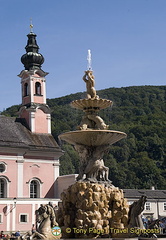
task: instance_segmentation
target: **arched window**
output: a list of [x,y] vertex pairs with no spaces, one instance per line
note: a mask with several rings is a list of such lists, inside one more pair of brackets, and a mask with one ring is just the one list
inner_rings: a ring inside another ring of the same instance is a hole
[[6,164],[4,162],[0,162],[0,173],[2,173],[6,171]]
[[40,82],[36,82],[35,85],[35,94],[37,95],[41,95],[41,86]]
[[28,96],[28,83],[25,83],[24,86],[24,96]]
[[30,198],[39,198],[40,196],[40,185],[39,181],[35,180],[32,180],[30,183]]
[[7,183],[6,179],[2,178],[0,178],[0,198],[6,198],[7,196]]

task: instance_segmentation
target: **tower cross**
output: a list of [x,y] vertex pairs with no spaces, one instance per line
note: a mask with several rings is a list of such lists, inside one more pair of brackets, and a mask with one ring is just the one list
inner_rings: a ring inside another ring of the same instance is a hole
[[34,32],[33,31],[33,29],[32,18],[30,20],[30,33]]

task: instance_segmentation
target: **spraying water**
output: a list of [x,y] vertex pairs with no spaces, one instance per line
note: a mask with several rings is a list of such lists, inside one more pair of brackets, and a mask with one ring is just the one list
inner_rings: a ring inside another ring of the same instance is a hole
[[88,50],[87,61],[88,61],[88,65],[87,66],[88,70],[92,70],[91,63],[92,63],[91,58],[91,50]]

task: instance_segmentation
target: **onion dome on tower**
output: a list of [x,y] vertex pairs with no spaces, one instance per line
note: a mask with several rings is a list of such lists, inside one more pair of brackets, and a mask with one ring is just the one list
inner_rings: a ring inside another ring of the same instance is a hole
[[44,58],[42,54],[38,53],[39,47],[36,41],[36,34],[34,34],[32,30],[33,24],[30,25],[31,30],[28,35],[28,39],[27,44],[25,48],[27,52],[21,57],[21,61],[24,65],[25,69],[18,75],[21,79],[22,101],[22,105],[19,111],[19,117],[25,119],[30,130],[34,133],[44,133],[51,134],[51,120],[50,109],[46,102],[46,81],[45,77],[48,73],[42,70],[42,66],[41,66],[44,62]]
[[41,66],[44,62],[44,56],[43,58],[42,54],[38,53],[39,47],[37,44],[36,39],[36,34],[32,32],[31,32],[27,35],[28,39],[27,44],[25,48],[26,50],[26,54],[25,54],[21,57],[21,61],[24,65],[26,71],[27,70],[41,69]]

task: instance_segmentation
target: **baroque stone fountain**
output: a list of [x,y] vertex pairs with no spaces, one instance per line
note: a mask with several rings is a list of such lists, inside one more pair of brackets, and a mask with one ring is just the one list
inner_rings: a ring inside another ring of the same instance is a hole
[[41,205],[39,209],[35,211],[37,230],[32,234],[30,230],[22,236],[22,239],[38,239],[49,240],[63,238],[111,238],[121,238],[136,237],[143,232],[144,228],[141,218],[141,212],[143,211],[146,197],[142,196],[140,199],[129,206],[125,198],[122,190],[114,186],[108,178],[109,174],[109,168],[104,165],[103,157],[109,150],[111,145],[126,137],[125,133],[113,130],[108,130],[109,127],[99,115],[100,110],[112,106],[112,101],[101,98],[96,94],[94,76],[90,64],[91,60],[90,53],[88,49],[88,60],[89,66],[83,77],[86,84],[87,94],[87,98],[73,101],[70,105],[77,109],[81,109],[84,113],[82,120],[76,131],[68,132],[61,134],[59,138],[73,145],[75,149],[78,153],[80,158],[80,165],[79,174],[75,183],[62,192],[58,210],[55,210],[51,202],[45,205]]
[[101,98],[96,94],[94,76],[90,66],[84,75],[83,78],[86,84],[87,94],[87,99],[81,99],[71,102],[71,106],[84,112],[84,115],[81,122],[76,131],[67,132],[60,135],[59,138],[73,145],[75,150],[78,152],[80,159],[80,165],[79,174],[77,178],[77,182],[71,186],[61,194],[62,203],[59,205],[59,209],[57,213],[57,221],[62,230],[62,238],[91,238],[112,236],[116,235],[116,229],[124,229],[128,224],[128,217],[129,207],[121,189],[114,186],[108,178],[109,168],[104,165],[103,157],[105,153],[107,153],[111,145],[126,137],[126,133],[113,130],[108,130],[109,126],[105,124],[104,120],[99,115],[100,110],[112,106],[112,101]]

